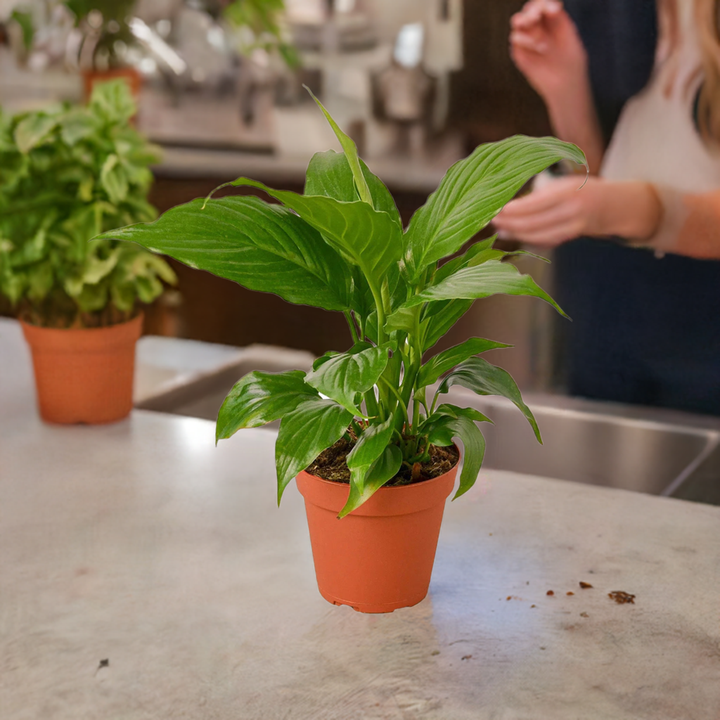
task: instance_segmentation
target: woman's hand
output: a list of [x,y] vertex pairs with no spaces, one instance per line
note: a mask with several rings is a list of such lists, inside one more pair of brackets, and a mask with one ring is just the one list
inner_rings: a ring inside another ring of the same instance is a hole
[[529,0],[519,12],[511,17],[510,50],[513,61],[531,85],[547,103],[552,103],[565,95],[571,87],[587,76],[587,57],[585,49],[576,27],[560,2],[556,0]]
[[652,185],[642,181],[614,182],[592,177],[582,186],[582,177],[572,176],[556,180],[522,198],[511,201],[495,219],[494,224],[501,238],[512,238],[533,245],[552,247],[581,236],[608,237],[615,236],[638,242],[649,239],[655,232],[662,218],[662,205]]
[[596,174],[599,170],[604,152],[604,142],[596,112],[589,78],[587,54],[577,29],[572,20],[557,0],[530,0],[511,20],[510,51],[514,63],[545,102],[556,135],[563,140],[574,143],[584,150],[591,174]]

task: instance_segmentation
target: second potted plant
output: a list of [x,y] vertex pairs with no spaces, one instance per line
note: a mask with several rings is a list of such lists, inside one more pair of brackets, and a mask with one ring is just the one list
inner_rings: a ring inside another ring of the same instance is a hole
[[131,409],[135,343],[141,333],[142,319],[138,303],[150,303],[163,292],[162,281],[174,284],[175,276],[166,261],[136,246],[107,240],[91,244],[90,239],[104,230],[123,223],[153,220],[156,214],[146,197],[152,178],[148,165],[157,160],[157,152],[127,122],[136,110],[129,91],[122,80],[96,86],[88,107],[61,106],[11,117],[0,113],[0,292],[13,303],[33,353],[40,413],[45,420],[56,422],[110,422],[124,417]]
[[479,357],[484,351],[507,346],[479,337],[433,355],[430,350],[476,299],[498,294],[534,296],[559,307],[529,276],[520,274],[490,239],[471,245],[463,255],[447,260],[487,224],[532,176],[561,159],[586,162],[580,149],[551,138],[516,137],[480,147],[452,168],[405,230],[390,192],[358,157],[355,146],[320,105],[345,151],[318,153],[310,160],[304,194],[275,190],[243,177],[230,184],[260,188],[282,205],[269,204],[256,197],[231,197],[194,201],[168,211],[158,221],[104,233],[99,238],[128,240],[256,290],[274,293],[288,301],[343,312],[354,344],[345,353],[329,352],[316,361],[312,372],[250,373],[236,384],[219,410],[216,438],[228,438],[238,430],[281,420],[276,446],[278,501],[294,476],[305,499],[319,587],[325,599],[366,612],[385,612],[418,603],[427,593],[445,499],[452,490],[459,455],[453,439],[463,442],[464,456],[456,498],[468,491],[475,481],[484,456],[485,441],[476,423],[489,421],[479,411],[442,402],[450,386],[462,385],[481,395],[496,394],[509,398],[526,417],[540,441],[537,425],[510,374]]

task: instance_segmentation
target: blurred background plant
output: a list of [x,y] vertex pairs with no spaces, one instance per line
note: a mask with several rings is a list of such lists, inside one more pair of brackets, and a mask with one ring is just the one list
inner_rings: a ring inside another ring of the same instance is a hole
[[238,51],[245,56],[252,56],[253,52],[260,49],[269,54],[277,52],[289,68],[297,68],[301,62],[293,45],[289,42],[287,33],[282,22],[285,5],[284,0],[232,0],[223,8],[223,16],[236,31],[238,42]]
[[98,233],[124,224],[152,221],[157,213],[146,197],[153,178],[149,166],[159,160],[159,153],[128,122],[137,110],[127,85],[122,80],[97,85],[86,108],[64,104],[11,116],[0,111],[0,292],[12,302],[17,314],[30,323],[51,327],[100,327],[126,321],[136,313],[138,303],[150,303],[163,292],[163,282],[175,283],[175,275],[165,261],[135,246],[109,241],[89,242]]
[[82,30],[82,42],[79,49],[79,54],[88,56],[91,67],[97,70],[111,69],[125,66],[127,50],[137,42],[129,26],[136,0],[65,0],[62,4],[70,10],[74,17],[76,27]]

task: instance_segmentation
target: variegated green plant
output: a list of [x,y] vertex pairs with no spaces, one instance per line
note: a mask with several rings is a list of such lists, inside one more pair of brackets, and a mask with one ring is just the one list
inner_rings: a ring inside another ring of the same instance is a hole
[[495,394],[507,397],[524,413],[540,441],[536,422],[510,375],[477,355],[506,345],[477,337],[428,358],[428,352],[477,299],[499,294],[535,296],[562,310],[529,276],[520,274],[490,239],[474,243],[461,255],[442,264],[442,260],[462,249],[534,175],[561,159],[585,163],[581,150],[552,138],[515,137],[478,147],[469,157],[454,165],[405,230],[389,190],[358,157],[355,145],[320,105],[342,145],[343,153],[329,151],[316,154],[309,163],[304,194],[275,190],[242,177],[230,185],[260,188],[281,205],[246,196],[193,201],[168,211],[156,223],[126,227],[100,237],[128,240],[258,291],[272,292],[290,302],[344,312],[354,344],[344,353],[329,352],[316,361],[312,372],[249,373],[236,384],[221,407],[217,424],[217,439],[228,438],[241,428],[256,427],[281,418],[276,447],[278,500],[293,477],[344,436],[357,440],[346,461],[350,472],[350,497],[339,515],[346,516],[397,475],[402,466],[427,461],[431,445],[448,446],[458,437],[466,450],[456,498],[474,485],[486,445],[476,422],[488,421],[479,411],[440,402],[452,385],[462,385],[482,395]]
[[116,81],[98,85],[87,108],[63,105],[12,116],[0,112],[0,290],[17,308],[18,313],[35,324],[55,327],[108,325],[128,319],[136,310],[137,301],[149,303],[163,291],[162,281],[175,282],[175,275],[163,259],[136,246],[111,240],[90,243],[91,238],[103,231],[122,224],[153,220],[157,214],[146,198],[152,176],[148,166],[159,158],[157,152],[128,122],[135,112],[135,105],[125,82]]

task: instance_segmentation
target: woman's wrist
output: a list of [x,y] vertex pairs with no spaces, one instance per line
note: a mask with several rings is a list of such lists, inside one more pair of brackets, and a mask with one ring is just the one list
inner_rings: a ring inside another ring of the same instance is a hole
[[625,181],[617,182],[607,181],[608,192],[604,204],[604,218],[599,225],[604,225],[602,234],[624,238],[631,244],[642,244],[654,236],[657,232],[663,216],[663,205],[657,192],[651,183],[640,181]]

